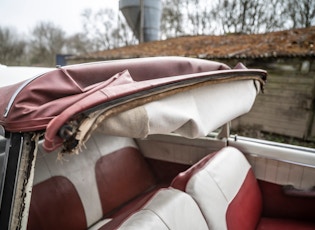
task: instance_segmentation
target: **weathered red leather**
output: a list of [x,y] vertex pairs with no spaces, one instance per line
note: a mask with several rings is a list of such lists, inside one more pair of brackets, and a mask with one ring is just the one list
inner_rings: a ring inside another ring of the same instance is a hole
[[129,202],[119,210],[116,212],[111,216],[108,217],[112,218],[112,220],[101,227],[99,230],[111,230],[116,229],[130,216],[140,209],[158,192],[161,187],[159,186],[158,186],[134,199]]
[[130,147],[122,149],[104,156],[97,161],[95,168],[97,184],[104,216],[108,215],[119,209],[124,204],[149,190],[155,186],[156,182],[154,177],[143,157],[137,149]]
[[263,213],[263,217],[276,218],[294,219],[296,220],[311,221],[315,224],[315,197],[302,197],[286,196],[282,190],[282,186],[272,183],[259,180],[259,185],[262,192],[264,202]]
[[[230,230],[250,230],[254,229],[265,230],[274,230],[278,229],[295,230],[306,230],[315,229],[315,225],[314,198],[287,197],[282,193],[281,186],[266,182],[261,181],[258,183],[251,168],[250,168],[237,194],[227,207],[226,218],[227,228]],[[190,178],[212,162],[213,156],[221,153],[219,152],[207,156],[184,172],[179,174],[172,182],[171,186],[178,189],[185,191]],[[303,207],[299,205],[303,203]]]
[[257,230],[314,230],[315,228],[315,224],[310,222],[300,221],[293,220],[289,219],[266,218],[262,218],[259,223]]
[[[169,57],[167,58],[149,58],[95,63],[69,66],[54,70],[44,74],[28,83],[16,94],[16,90],[27,82],[26,81],[1,88],[2,96],[0,103],[0,125],[4,126],[6,130],[14,132],[27,131],[31,131],[45,129],[48,123],[65,109],[91,92],[101,84],[106,83],[113,76],[123,71],[128,70],[135,81],[142,81],[152,79],[167,78],[171,76],[175,76],[203,72],[219,70],[229,70],[228,66],[221,63],[197,59]],[[124,89],[117,88],[115,96],[124,92]],[[6,107],[14,95],[14,100],[10,108]],[[136,86],[132,89],[140,92],[142,87]],[[3,116],[8,108],[9,110],[7,116]],[[164,80],[157,84],[167,83]],[[106,100],[111,99],[110,95]]]
[[235,70],[231,70],[227,65],[217,62],[192,58],[174,57],[156,57],[154,58],[149,58],[103,62],[69,66],[54,70],[46,73],[30,81],[26,81],[13,85],[1,88],[2,96],[2,100],[0,100],[0,123],[7,131],[14,132],[24,132],[31,131],[46,130],[44,145],[45,151],[52,151],[62,145],[63,141],[58,135],[60,128],[74,116],[82,112],[109,101],[129,95],[135,98],[140,92],[144,95],[147,94],[146,90],[156,90],[162,86],[166,88],[171,84],[175,83],[180,84],[188,80],[191,82],[216,80],[221,78],[225,80],[228,78],[232,80],[245,75],[253,79],[260,79],[265,82],[266,75],[266,71],[260,70],[249,70],[240,65]]
[[195,164],[185,171],[181,173],[178,174],[173,180],[171,184],[171,186],[182,191],[184,191],[186,190],[186,186],[191,177],[211,162],[211,158],[213,158],[214,157],[216,153],[214,153],[208,155]]
[[261,216],[262,208],[262,200],[261,193],[259,189],[258,184],[252,169],[250,169],[241,187],[233,201],[229,204],[226,215],[227,226],[229,230],[238,230],[251,229],[255,229],[259,220]]
[[60,176],[56,176],[34,186],[33,188],[27,230],[35,230],[42,229],[40,230],[73,229],[82,230],[87,228],[87,225],[84,208],[77,192],[74,186],[67,178]]

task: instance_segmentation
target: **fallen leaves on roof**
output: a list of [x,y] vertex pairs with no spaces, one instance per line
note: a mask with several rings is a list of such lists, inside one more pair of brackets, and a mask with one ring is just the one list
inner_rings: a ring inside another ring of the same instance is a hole
[[144,43],[137,45],[129,46],[92,53],[88,55],[72,58],[75,59],[89,59],[104,60],[130,58],[158,56],[181,56],[203,58],[207,59],[220,58],[257,58],[280,57],[315,56],[315,27],[308,27],[310,28],[297,29],[260,34],[230,34],[218,36],[189,36],[173,38],[169,39]]

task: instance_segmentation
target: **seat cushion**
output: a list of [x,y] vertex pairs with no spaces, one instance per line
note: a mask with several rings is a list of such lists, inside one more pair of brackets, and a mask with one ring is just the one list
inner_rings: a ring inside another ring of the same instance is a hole
[[186,230],[197,229],[208,229],[207,225],[203,216],[199,208],[193,199],[187,194],[181,191],[171,188],[166,189],[162,189],[157,192],[140,210],[132,215],[122,223],[119,229],[130,230],[135,229],[171,229]]
[[102,226],[99,230],[104,230],[117,229],[119,225],[131,215],[139,210],[155,195],[158,190],[159,192],[160,187],[157,187],[139,196],[132,200],[122,207],[112,215],[110,217],[111,221],[108,222]]
[[262,200],[258,184],[249,164],[243,154],[235,148],[231,147],[226,147],[221,150],[204,158],[188,170],[178,175],[172,182],[172,187],[180,189],[192,196],[199,206],[205,218],[210,229],[255,229],[260,218],[262,207]]

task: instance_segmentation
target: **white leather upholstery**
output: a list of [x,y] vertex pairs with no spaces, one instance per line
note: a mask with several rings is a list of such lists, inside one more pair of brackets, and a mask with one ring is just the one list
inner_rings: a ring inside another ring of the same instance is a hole
[[226,147],[220,151],[220,154],[218,154],[211,159],[211,163],[208,164],[197,173],[191,177],[186,186],[186,192],[194,198],[204,215],[210,229],[227,229],[226,220],[226,214],[228,206],[237,194],[250,168],[249,164],[243,155],[236,149],[232,147]]
[[118,149],[130,146],[136,147],[135,142],[129,138],[115,137],[98,134],[93,134],[91,139],[86,144],[86,149],[85,149],[77,155],[65,155],[62,161],[58,160],[57,159],[58,150],[49,154],[40,146],[36,162],[34,180],[34,184],[37,184],[53,176],[64,176],[72,182],[78,192],[84,207],[87,220],[88,227],[94,224],[101,219],[103,215],[95,177],[95,165],[97,160],[101,157]]
[[183,192],[172,188],[159,190],[151,200],[140,210],[132,215],[121,225],[119,229],[127,230],[150,229],[173,229],[175,230],[208,229],[207,225],[203,216],[198,206],[190,196]]

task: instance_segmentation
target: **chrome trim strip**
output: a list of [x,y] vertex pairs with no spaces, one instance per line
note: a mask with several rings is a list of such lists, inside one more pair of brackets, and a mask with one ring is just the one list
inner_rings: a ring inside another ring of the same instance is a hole
[[17,96],[22,90],[25,87],[31,82],[41,76],[45,73],[47,73],[45,72],[43,73],[42,73],[36,76],[25,81],[14,93],[10,99],[7,106],[6,106],[3,116],[5,118],[7,117],[10,110],[12,106],[14,101]]
[[229,145],[238,148],[245,154],[258,157],[277,161],[306,167],[315,168],[315,149],[310,148],[279,143],[275,142],[256,139],[243,137],[234,137],[230,137],[228,141]]
[[267,145],[277,147],[294,150],[301,151],[303,151],[315,154],[315,149],[313,148],[301,146],[296,145],[288,144],[277,142],[265,140],[253,138],[241,136],[234,135],[230,135],[230,138],[232,138],[234,142],[239,140],[242,141],[246,141],[254,143]]

